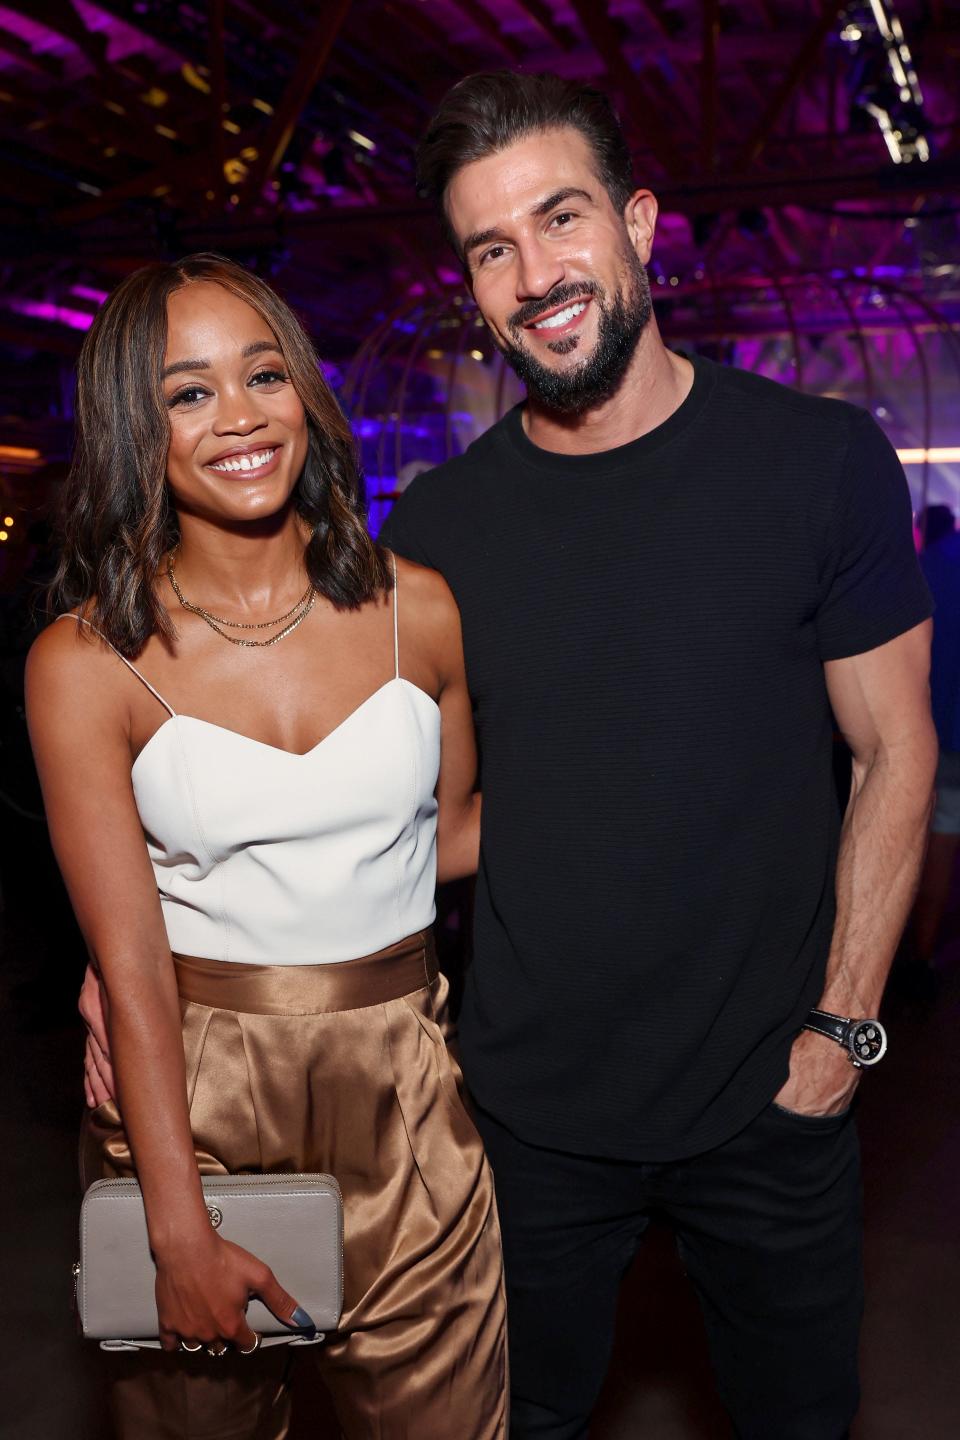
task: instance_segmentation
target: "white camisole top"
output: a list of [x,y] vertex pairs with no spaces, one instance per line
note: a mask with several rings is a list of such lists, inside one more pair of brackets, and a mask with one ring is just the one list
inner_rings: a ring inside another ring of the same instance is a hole
[[393,590],[394,675],[304,755],[286,751],[210,722],[177,713],[129,660],[113,650],[169,713],[132,766],[132,786],[156,880],[172,952],[241,963],[298,964],[340,962],[373,953],[431,925],[435,912],[437,783],[440,753],[440,712],[433,698],[400,676],[397,585]]

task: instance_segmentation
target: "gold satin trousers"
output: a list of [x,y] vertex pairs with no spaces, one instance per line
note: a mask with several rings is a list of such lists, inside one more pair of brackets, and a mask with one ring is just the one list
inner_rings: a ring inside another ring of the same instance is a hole
[[[285,1346],[214,1360],[204,1356],[145,1352],[113,1356],[112,1410],[119,1440],[280,1440],[290,1431],[290,1364],[318,1363],[347,1440],[504,1440],[507,1430],[505,1306],[499,1229],[490,1168],[463,1102],[461,1073],[447,1046],[446,979],[437,973],[431,938],[425,931],[373,956],[331,965],[259,966],[174,956],[180,992],[192,1132],[201,1173],[326,1171],[338,1178],[344,1205],[344,1309],[339,1330],[316,1347],[292,1351]],[[117,1107],[107,1104],[88,1115],[80,1149],[83,1182],[135,1173]],[[283,1281],[296,1294],[295,1278]]]

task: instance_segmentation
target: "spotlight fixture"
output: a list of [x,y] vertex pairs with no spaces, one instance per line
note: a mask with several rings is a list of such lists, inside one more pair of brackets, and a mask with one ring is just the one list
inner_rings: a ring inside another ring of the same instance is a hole
[[929,141],[924,133],[924,100],[913,58],[900,21],[888,0],[858,0],[843,12],[840,39],[848,47],[851,63],[851,128],[857,129],[857,113],[870,117],[879,127],[893,164],[929,161],[931,153]]

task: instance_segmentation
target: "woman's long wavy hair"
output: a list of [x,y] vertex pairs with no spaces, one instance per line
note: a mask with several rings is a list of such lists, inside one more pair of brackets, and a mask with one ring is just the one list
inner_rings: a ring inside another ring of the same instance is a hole
[[161,381],[167,337],[167,299],[175,292],[198,281],[216,283],[251,306],[267,323],[279,344],[291,382],[305,408],[309,438],[307,458],[293,497],[297,510],[310,530],[304,560],[311,585],[339,608],[355,608],[393,585],[387,559],[366,530],[364,491],[354,442],[347,420],[322,375],[314,348],[295,314],[265,282],[227,258],[207,253],[142,268],[123,281],[101,307],[85,340],[78,362],[75,450],[59,513],[60,563],[47,595],[52,615],[81,605],[93,625],[124,655],[133,658],[157,631],[169,640],[176,633],[155,589],[163,558],[178,541],[180,528],[165,479],[170,432]]

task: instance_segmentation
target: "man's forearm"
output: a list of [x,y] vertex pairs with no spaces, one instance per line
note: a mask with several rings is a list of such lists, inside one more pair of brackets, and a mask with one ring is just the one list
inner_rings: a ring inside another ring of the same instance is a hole
[[932,803],[936,750],[935,738],[930,730],[896,752],[881,751],[868,767],[859,767],[855,761],[851,795],[844,821],[836,873],[836,918],[821,1004],[822,1009],[851,1016],[877,1015],[888,972],[914,897],[924,851]]

